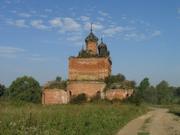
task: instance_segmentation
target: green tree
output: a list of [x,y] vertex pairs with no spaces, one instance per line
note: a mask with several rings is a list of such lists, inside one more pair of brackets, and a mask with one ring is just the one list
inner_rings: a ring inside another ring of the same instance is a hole
[[5,93],[6,88],[5,87],[4,85],[0,84],[0,97],[4,95]]
[[62,81],[62,77],[58,76],[56,77],[56,81],[61,82]]
[[11,99],[21,100],[29,102],[39,102],[41,98],[41,91],[39,83],[34,78],[26,76],[25,76],[17,78],[15,81],[13,81],[9,88],[9,95]]
[[145,90],[150,87],[149,78],[147,78],[147,77],[143,79],[140,83],[137,90],[136,91],[135,96],[137,96],[139,98],[140,102],[145,101],[145,96],[144,98],[145,92]]
[[142,91],[146,89],[150,86],[149,79],[150,78],[145,77],[147,78],[145,78],[141,81],[139,86],[138,89]]
[[155,104],[157,103],[157,91],[155,87],[153,86],[149,86],[151,87],[146,88],[143,93],[143,97],[144,101],[148,103]]
[[157,94],[157,103],[160,104],[166,104],[172,102],[173,95],[173,91],[169,86],[168,82],[167,82],[163,80],[164,81],[162,81],[156,86]]

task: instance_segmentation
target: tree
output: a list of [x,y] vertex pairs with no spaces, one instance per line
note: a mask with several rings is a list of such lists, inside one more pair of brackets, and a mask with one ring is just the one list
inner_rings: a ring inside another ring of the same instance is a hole
[[142,91],[149,87],[150,86],[149,79],[150,78],[145,77],[147,78],[145,78],[141,81],[139,86],[138,89]]
[[15,81],[13,81],[9,88],[9,95],[11,99],[21,100],[29,102],[39,102],[41,98],[41,91],[39,83],[33,78],[31,77],[25,76],[17,78]]
[[144,94],[145,94],[145,90],[150,87],[149,79],[147,77],[143,79],[140,83],[137,90],[136,89],[135,96],[137,96],[141,102],[144,101],[145,101]]
[[6,88],[5,87],[4,85],[0,84],[0,97],[4,95],[5,93]]
[[163,104],[170,103],[172,100],[173,95],[173,91],[174,90],[170,89],[168,82],[167,82],[163,80],[164,81],[162,81],[156,86],[157,94],[157,100],[158,104]]
[[56,77],[56,81],[61,82],[62,81],[62,77],[58,76]]

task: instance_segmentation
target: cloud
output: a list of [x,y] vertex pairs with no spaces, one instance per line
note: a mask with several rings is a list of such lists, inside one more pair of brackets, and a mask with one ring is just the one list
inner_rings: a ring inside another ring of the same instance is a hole
[[99,14],[105,17],[109,17],[109,14],[103,11],[98,11]]
[[75,42],[83,40],[82,39],[82,37],[80,36],[70,36],[72,37],[68,37],[67,40],[70,41],[75,41]]
[[76,21],[72,18],[68,17],[66,17],[63,19],[63,23],[65,31],[79,31],[81,27],[81,25]]
[[10,0],[6,0],[5,3],[7,4],[11,4],[11,1]]
[[51,9],[45,9],[45,12],[51,13],[53,10]]
[[31,20],[31,25],[35,28],[43,30],[48,28],[48,26],[44,25],[42,20],[33,20],[32,22]]
[[63,25],[62,20],[58,17],[57,17],[53,19],[48,22],[50,23],[52,27],[59,27]]
[[86,16],[81,16],[80,19],[85,22],[90,20],[90,17]]
[[146,35],[143,33],[133,32],[129,32],[131,33],[126,33],[123,38],[126,40],[130,40],[141,41],[147,39],[147,35]]
[[28,24],[27,26],[25,22],[27,22],[23,19],[18,19],[20,20],[13,20],[15,21],[9,20],[7,22],[8,24],[16,26],[22,28],[28,27]]
[[114,35],[118,33],[126,32],[134,30],[136,28],[130,27],[129,27],[125,26],[127,27],[119,26],[112,25],[112,26],[104,30],[103,33],[104,35],[112,37]]
[[1,57],[14,58],[19,54],[25,52],[25,50],[21,48],[10,47],[4,46],[0,46],[0,55]]
[[152,37],[160,36],[161,35],[161,31],[157,30],[156,30],[152,33]]
[[[101,30],[105,27],[100,23],[93,23],[92,28],[94,30]],[[91,24],[92,23],[89,22],[85,23],[84,28],[86,30],[90,30],[91,26]]]
[[103,17],[97,17],[97,20],[100,21],[104,22],[105,20],[105,18]]
[[27,18],[31,17],[31,14],[25,13],[19,13],[18,15],[21,17]]
[[178,8],[177,11],[178,14],[180,14],[180,8]]
[[34,62],[43,62],[52,61],[50,62],[55,61],[57,62],[58,60],[55,58],[49,57],[45,57],[38,54],[32,54],[28,57],[25,58],[28,60]]

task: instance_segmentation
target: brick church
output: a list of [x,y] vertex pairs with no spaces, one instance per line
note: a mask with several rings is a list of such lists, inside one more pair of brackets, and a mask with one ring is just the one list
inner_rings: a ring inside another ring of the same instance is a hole
[[[91,30],[89,34],[85,39],[85,48],[84,50],[84,46],[80,51],[77,56],[69,57],[68,62],[69,63],[68,70],[68,80],[67,87],[62,89],[57,87],[53,88],[49,86],[54,83],[53,81],[44,86],[42,93],[42,104],[68,104],[71,99],[71,98],[83,93],[90,99],[98,94],[103,99],[105,98],[109,100],[118,99],[122,100],[123,99],[127,98],[128,96],[132,95],[133,91],[133,89],[129,89],[129,90],[125,88],[109,89],[106,91],[104,91],[106,86],[105,79],[111,75],[111,68],[112,64],[109,51],[108,50],[107,45],[103,42],[102,38],[98,43],[98,39],[94,34],[92,30],[92,26],[91,25]],[[55,84],[56,86],[56,81]]]
[[103,41],[102,38],[100,43],[99,44],[98,39],[94,34],[91,27],[91,30],[89,34],[85,39],[85,50],[84,48],[79,52],[78,56],[72,57],[69,58],[69,65],[68,78],[68,82],[67,91],[69,91],[70,95],[71,96],[75,96],[84,93],[89,97],[95,96],[98,93],[102,93],[106,85],[104,82],[105,78],[109,76],[111,73],[111,67],[112,63],[109,54],[110,56],[107,46]]

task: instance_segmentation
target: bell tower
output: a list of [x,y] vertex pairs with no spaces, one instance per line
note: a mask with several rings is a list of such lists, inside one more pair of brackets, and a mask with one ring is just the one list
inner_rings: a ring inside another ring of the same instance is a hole
[[92,22],[91,24],[91,29],[89,34],[85,39],[86,47],[86,51],[90,53],[91,54],[96,55],[97,53],[98,38],[94,35],[92,28]]

